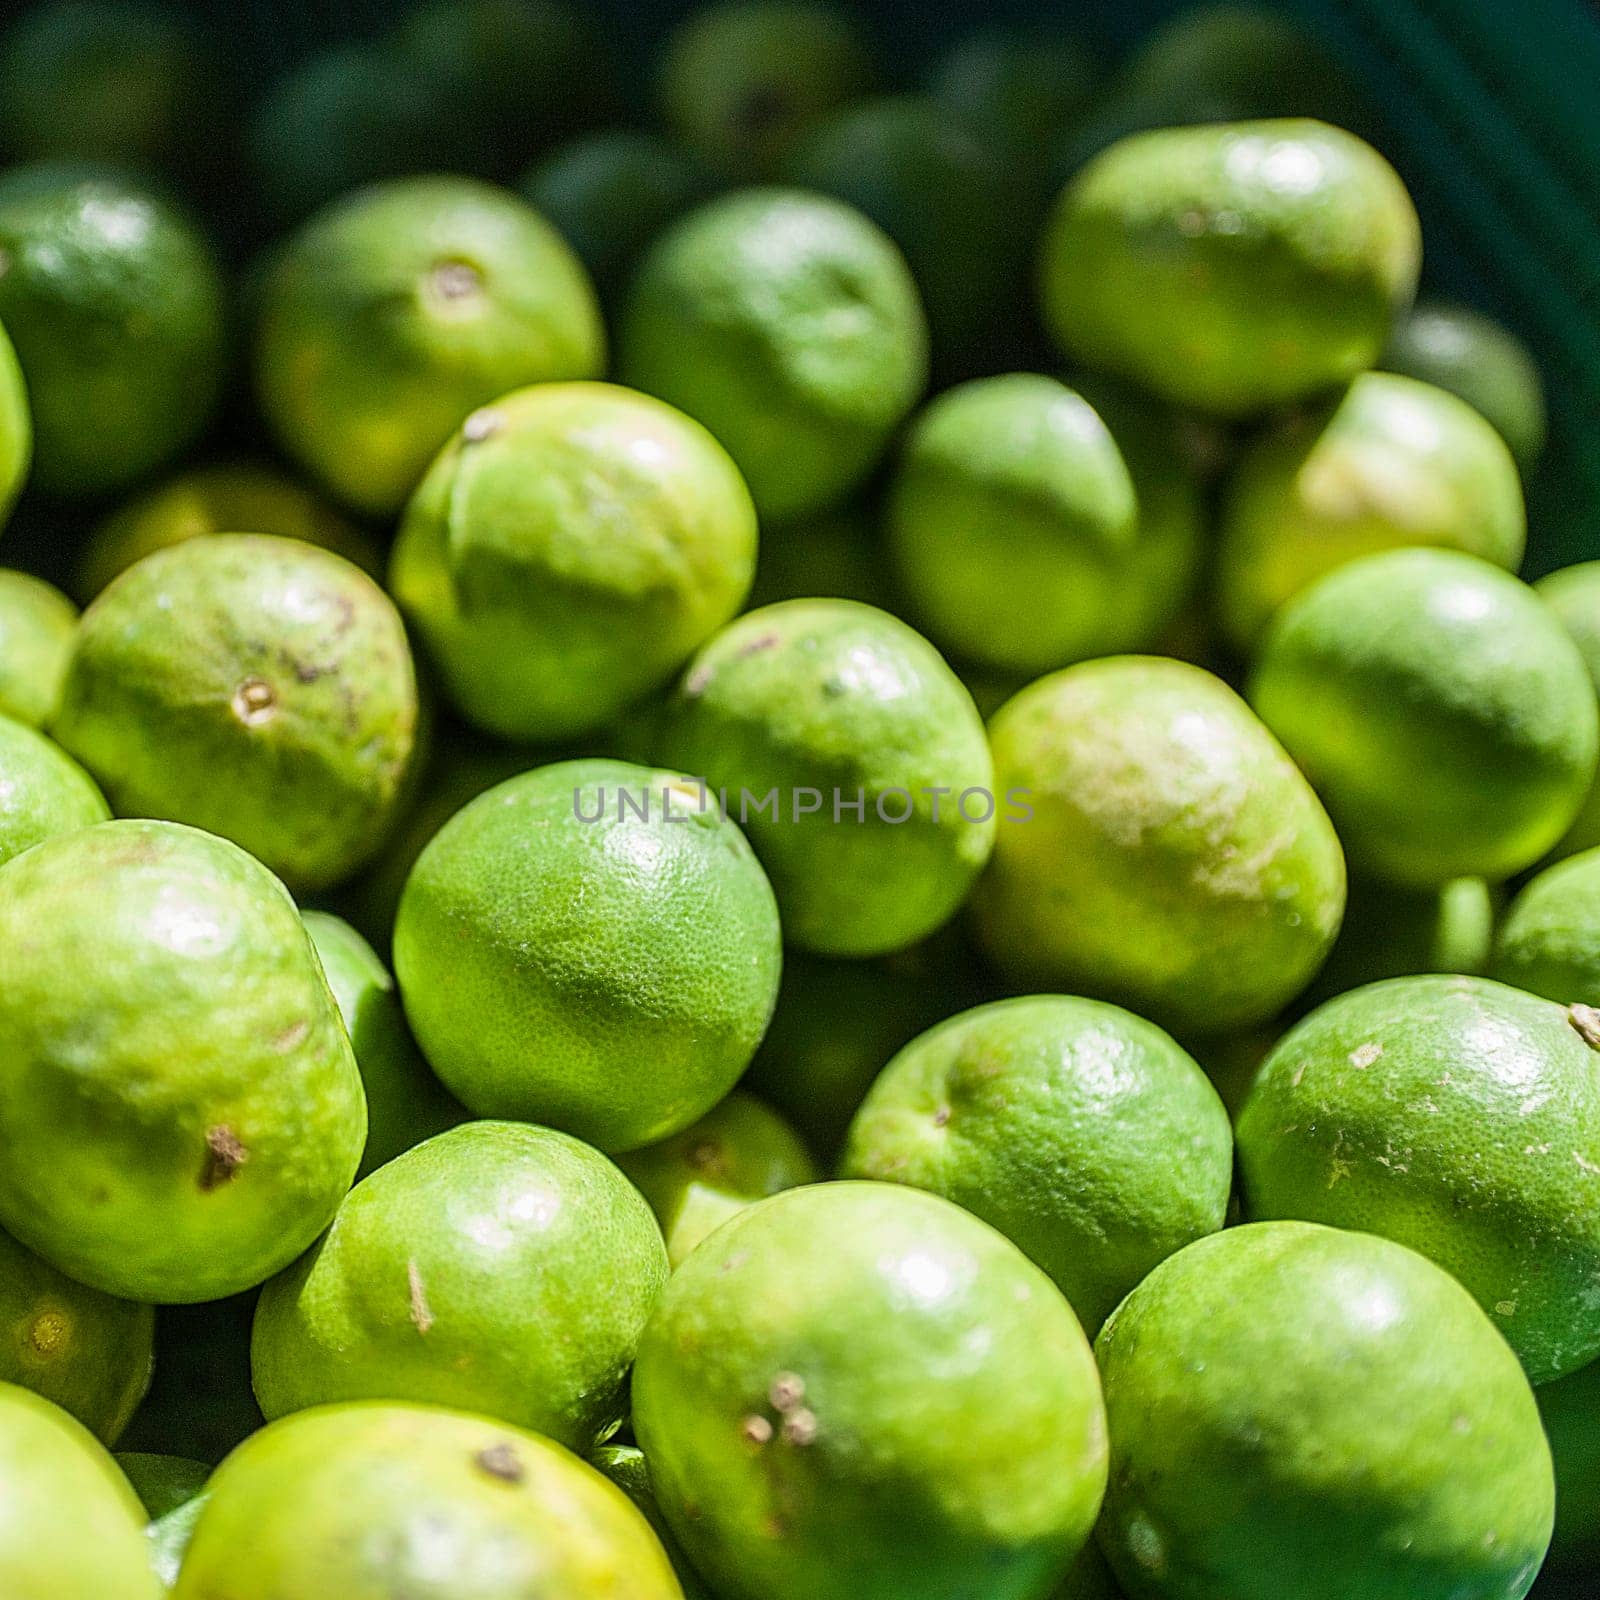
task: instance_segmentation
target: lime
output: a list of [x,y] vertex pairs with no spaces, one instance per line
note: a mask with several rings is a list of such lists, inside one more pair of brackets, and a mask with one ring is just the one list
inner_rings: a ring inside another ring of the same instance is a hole
[[0,327],[0,526],[2,526],[26,479],[33,452],[33,426],[24,379],[14,346],[4,329]]
[[673,1275],[641,1345],[633,1386],[634,1422],[663,1514],[696,1566],[729,1600],[957,1600],[1031,1600],[1047,1591],[1088,1538],[1104,1490],[1106,1441],[1098,1381],[1088,1346],[1071,1311],[1049,1280],[997,1232],[939,1198],[888,1184],[840,1183],[793,1189],[750,1208],[710,1236]]
[[568,1600],[679,1600],[679,1587],[648,1525],[619,1489],[551,1441],[489,1419],[421,1405],[352,1404],[321,1408],[279,1421],[248,1442],[217,1473],[174,1592],[175,1600],[277,1600],[290,1595],[341,1595],[357,1600],[412,1594],[435,1600],[526,1600],[542,1592]]
[[109,1454],[64,1411],[24,1389],[0,1383],[0,1590],[11,1600],[155,1600],[164,1592],[149,1563],[140,1504]]
[[357,1185],[316,1247],[262,1291],[251,1344],[254,1390],[268,1419],[329,1402],[387,1398],[454,1406],[532,1428],[574,1449],[589,1449],[616,1431],[625,1407],[624,1383],[641,1334],[669,1271],[660,1232],[645,1200],[601,1154],[562,1133],[509,1122],[474,1122],[441,1134],[399,1156]]
[[1163,129],[1125,137],[1093,160],[1064,191],[1044,235],[1041,264],[1043,310],[1051,331],[1069,356],[1136,381],[1173,402],[1225,416],[1244,416],[1318,392],[1353,377],[1376,360],[1396,315],[1409,306],[1421,257],[1417,216],[1400,178],[1378,153],[1354,135],[1318,122],[1292,119]]
[[1563,1004],[1579,1003],[1600,1008],[1600,848],[1592,848],[1545,868],[1521,889],[1507,912],[1495,939],[1491,975],[1509,985]]
[[60,747],[32,728],[0,714],[0,864],[18,855],[42,840],[107,820],[111,813],[93,779]]
[[791,189],[745,190],[705,204],[668,229],[645,254],[623,311],[619,338],[622,379],[677,406],[710,428],[740,466],[764,519],[795,519],[835,506],[864,478],[924,389],[927,366],[926,328],[915,285],[892,241],[860,213],[833,200]]
[[1190,1241],[1222,1227],[1232,1186],[1232,1133],[1222,1102],[1194,1060],[1154,1025],[1101,1001],[1046,995],[1002,1000],[951,1017],[909,1044],[884,1069],[852,1123],[840,1170],[844,1176],[905,1184],[944,1196],[999,1229],[1054,1280],[1091,1336],[1123,1297],[1161,1261]]
[[749,494],[729,455],[699,424],[659,401],[610,384],[543,384],[509,394],[470,414],[421,483],[406,512],[391,563],[390,586],[426,646],[454,702],[471,723],[511,740],[549,740],[595,728],[670,679],[697,647],[739,610],[753,577],[758,526]]
[[256,376],[261,408],[286,449],[332,491],[359,510],[381,516],[399,509],[432,459],[471,410],[522,384],[598,375],[604,361],[604,335],[588,277],[563,241],[532,209],[506,191],[463,178],[428,177],[377,184],[347,196],[314,217],[282,248],[265,283],[256,350]]
[[238,534],[188,541],[150,555],[127,572],[89,607],[80,626],[53,732],[99,778],[118,813],[164,817],[204,828],[243,845],[296,888],[319,888],[346,876],[375,850],[398,808],[417,733],[417,686],[402,622],[386,595],[356,567],[331,553],[294,540]]
[[422,851],[404,890],[395,931],[395,965],[408,1018],[428,1059],[449,1088],[478,1116],[512,1116],[565,1129],[608,1151],[625,1150],[663,1139],[691,1124],[725,1096],[746,1067],[772,1012],[781,961],[778,915],[769,883],[739,829],[682,777],[622,762],[587,760],[548,765],[501,784],[460,810]]
[[618,1166],[649,1202],[662,1228],[672,1266],[677,1267],[702,1240],[724,1222],[756,1202],[781,1191],[814,1181],[818,1175],[803,1143],[782,1118],[753,1097],[735,1090],[712,1111],[668,1140],[616,1158]]
[[1306,986],[1334,942],[1345,902],[1345,871],[1338,838],[1311,789],[1271,735],[1224,683],[1197,667],[1171,660],[1130,656],[1087,662],[1037,681],[1005,705],[991,722],[997,790],[1015,802],[975,901],[979,938],[998,969],[1016,984],[1067,989],[1123,1003],[1187,1035],[1227,1033],[1264,1021]]
[[[1535,585],[1536,590],[1577,645],[1594,685],[1600,691],[1600,561],[1579,563],[1548,574]],[[1592,787],[1574,822],[1555,848],[1554,854],[1565,856],[1600,844],[1600,782]]]
[[1420,1256],[1384,1240],[1295,1222],[1232,1229],[1197,1242],[1163,1263],[1120,1306],[1097,1340],[1112,1442],[1110,1484],[1098,1538],[1118,1578],[1135,1600],[1282,1600],[1465,1600],[1522,1600],[1543,1560],[1552,1520],[1551,1466],[1532,1393],[1505,1344],[1459,1285]]
[[273,469],[248,463],[232,463],[187,470],[130,500],[102,520],[92,532],[77,564],[75,590],[86,602],[95,598],[116,577],[147,555],[195,537],[226,533],[256,533],[296,539],[334,551],[373,576],[382,576],[383,560],[370,536],[350,524],[311,490]]
[[0,991],[0,1056],[9,1066],[0,1090],[0,1222],[24,1244],[84,1283],[130,1298],[163,1301],[211,1300],[259,1282],[306,1248],[327,1223],[354,1174],[366,1130],[359,1074],[314,952],[289,895],[262,865],[221,839],[170,823],[121,820],[48,839],[0,867],[0,947],[7,951],[6,983]]
[[1263,1065],[1237,1127],[1242,1194],[1251,1218],[1294,1217],[1375,1232],[1419,1250],[1454,1274],[1488,1311],[1537,1384],[1559,1376],[1600,1355],[1600,1313],[1592,1288],[1600,1260],[1600,1086],[1594,1071],[1600,1024],[1586,1007],[1563,1007],[1479,977],[1418,976],[1378,982],[1329,1001],[1290,1031]]
[[[0,179],[0,314],[21,365],[34,429],[32,483],[51,496],[91,496],[121,488],[176,455],[200,432],[213,411],[225,369],[224,288],[209,246],[188,220],[165,202],[120,178],[64,167],[15,168]],[[14,397],[0,406],[0,438],[15,430],[3,420],[17,405]]]
[[1420,301],[1396,327],[1380,361],[1387,370],[1408,375],[1450,391],[1471,405],[1495,427],[1525,471],[1530,470],[1542,452],[1545,434],[1545,403],[1539,370],[1527,348],[1507,328],[1480,313],[1464,307],[1433,301]]
[[774,884],[787,940],[815,953],[863,957],[913,945],[948,921],[962,903],[994,844],[997,807],[988,748],[970,696],[929,642],[887,612],[846,600],[802,600],[769,606],[741,617],[700,651],[684,677],[661,739],[666,757],[707,782],[723,806],[743,823]]
[[1500,437],[1472,408],[1443,389],[1389,373],[1365,373],[1333,401],[1287,419],[1253,442],[1232,471],[1225,493],[1215,580],[1221,618],[1236,648],[1248,650],[1282,604],[1317,578],[1360,556],[1412,545],[1463,550],[1514,572],[1522,560],[1528,526],[1516,464]]
[[590,1458],[591,1464],[624,1492],[650,1524],[668,1557],[683,1591],[684,1600],[713,1600],[697,1576],[662,1515],[649,1479],[648,1468],[643,1453],[634,1445],[607,1445],[595,1451]]
[[169,1589],[174,1585],[198,1518],[207,1503],[205,1488],[213,1469],[205,1463],[168,1455],[119,1452],[115,1458],[137,1493],[150,1520],[146,1530],[152,1564],[160,1581]]
[[1572,824],[1596,774],[1597,698],[1580,653],[1554,616],[1525,584],[1483,560],[1453,551],[1408,548],[1359,558],[1311,584],[1281,609],[1262,641],[1248,689],[1251,702],[1324,799],[1355,866],[1370,874],[1420,889],[1468,875],[1498,881],[1538,860]]
[[727,177],[744,182],[774,176],[800,136],[827,112],[868,92],[876,77],[865,38],[844,12],[807,0],[724,0],[701,8],[672,33],[661,60],[658,89],[666,121],[689,148]]

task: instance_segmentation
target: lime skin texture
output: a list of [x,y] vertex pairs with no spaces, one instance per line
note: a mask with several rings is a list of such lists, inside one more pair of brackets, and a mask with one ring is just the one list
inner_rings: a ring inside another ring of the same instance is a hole
[[1378,982],[1327,1002],[1288,1033],[1262,1065],[1235,1130],[1244,1213],[1253,1220],[1296,1218],[1377,1233],[1418,1250],[1451,1272],[1479,1301],[1537,1384],[1562,1376],[1600,1355],[1600,1304],[1592,1287],[1600,1270],[1600,1023],[1582,1006],[1570,1009],[1487,979],[1462,976],[1419,976]]
[[77,609],[67,597],[51,585],[24,572],[0,568],[0,714],[35,727],[44,726],[55,713],[78,618]]
[[518,1118],[560,1128],[611,1153],[669,1138],[720,1102],[744,1071],[772,1013],[782,962],[778,915],[770,884],[739,829],[678,775],[618,762],[586,760],[544,766],[493,788],[456,814],[422,851],[403,892],[395,930],[395,967],[408,1019],[427,1059],[450,1090],[478,1116]]
[[563,1133],[522,1124],[489,1121],[464,1124],[404,1153],[357,1185],[316,1247],[262,1290],[252,1337],[252,1374],[257,1397],[268,1419],[329,1402],[388,1399],[456,1406],[533,1429],[582,1452],[612,1435],[625,1414],[625,1381],[638,1341],[669,1272],[664,1243],[648,1204],[605,1156]]
[[724,1222],[756,1202],[783,1190],[814,1182],[819,1175],[804,1143],[780,1116],[751,1095],[736,1090],[704,1117],[664,1142],[619,1156],[616,1163],[649,1203],[660,1224],[672,1266],[676,1268],[702,1240]]
[[114,821],[49,839],[0,867],[0,941],[7,967],[0,1012],[0,1223],[25,1245],[82,1282],[129,1299],[174,1302],[217,1299],[262,1281],[301,1253],[331,1219],[356,1170],[365,1136],[365,1111],[357,1065],[309,939],[288,893],[257,861],[226,841],[170,822]]
[[541,384],[502,397],[465,418],[409,503],[391,562],[391,588],[440,672],[446,691],[469,722],[505,739],[546,742],[595,729],[670,679],[697,647],[738,612],[754,578],[757,516],[743,480],[727,453],[698,423],[660,401],[612,384]]
[[683,1591],[684,1600],[714,1600],[695,1572],[662,1515],[649,1477],[648,1466],[642,1452],[635,1445],[606,1445],[596,1450],[588,1459],[592,1465],[625,1493],[650,1524],[668,1557]]
[[[180,212],[119,177],[44,165],[11,170],[0,183],[0,243],[10,267],[0,280],[0,315],[21,365],[33,427],[32,486],[54,497],[83,497],[117,490],[155,469],[189,444],[210,419],[226,367],[225,293],[220,270],[203,238]],[[0,436],[15,405],[15,396],[0,401]]]
[[1531,471],[1543,450],[1546,427],[1545,399],[1538,367],[1522,342],[1505,327],[1471,308],[1423,299],[1396,326],[1379,362],[1385,370],[1408,375],[1452,392],[1468,403],[1497,430],[1524,471]]
[[[1535,591],[1552,611],[1578,647],[1592,681],[1600,691],[1600,560],[1572,565],[1549,574],[1534,585]],[[1552,853],[1564,857],[1600,845],[1600,781],[1593,785],[1573,822]]]
[[764,522],[795,519],[836,507],[864,479],[922,393],[927,380],[927,330],[916,288],[898,247],[865,216],[840,202],[798,189],[763,188],[716,198],[673,224],[645,253],[620,316],[619,359],[621,380],[675,405],[708,427],[740,466]]
[[372,516],[397,512],[451,433],[471,411],[522,384],[598,376],[605,362],[605,337],[592,287],[577,258],[550,225],[512,193],[462,177],[421,177],[391,181],[355,191],[317,214],[282,249],[264,286],[255,355],[257,392],[263,412],[286,450],[342,501]]
[[1112,1437],[1110,1485],[1097,1537],[1130,1600],[1350,1600],[1521,1600],[1534,1580],[1548,1544],[1553,1512],[1552,1472],[1534,1397],[1510,1350],[1459,1285],[1422,1257],[1384,1239],[1301,1223],[1279,1222],[1230,1229],[1199,1241],[1165,1261],[1118,1307],[1096,1343]]
[[1283,607],[1263,637],[1248,686],[1249,700],[1309,778],[1329,810],[1354,867],[1398,884],[1427,889],[1463,875],[1497,882],[1534,863],[1561,838],[1579,811],[1595,777],[1598,720],[1595,691],[1578,649],[1537,596],[1517,578],[1471,555],[1436,549],[1403,549],[1360,558],[1316,581]]
[[983,947],[1000,972],[1015,984],[1089,994],[1128,1006],[1185,1036],[1237,1031],[1269,1018],[1306,986],[1334,942],[1345,902],[1345,867],[1339,841],[1317,798],[1283,750],[1233,691],[1204,670],[1175,660],[1128,656],[1083,663],[1037,681],[1002,707],[989,727],[999,791],[1027,790],[1032,820],[1000,828],[993,861],[974,898],[975,926]]
[[1090,1533],[1104,1489],[1107,1448],[1097,1374],[1079,1323],[1052,1283],[1001,1235],[945,1200],[898,1186],[850,1182],[795,1188],[751,1207],[708,1238],[673,1275],[642,1342],[633,1380],[633,1423],[666,1521],[716,1593],[730,1600],[966,1600],[1035,1600],[1063,1575]]
[[153,1569],[144,1531],[144,1514],[135,1493],[102,1445],[65,1411],[25,1389],[0,1382],[0,1593],[16,1600],[158,1600],[165,1592]]
[[1233,469],[1224,494],[1215,580],[1221,619],[1234,647],[1248,652],[1281,604],[1318,577],[1353,559],[1392,548],[1424,546],[1461,550],[1514,572],[1522,560],[1528,530],[1521,481],[1511,453],[1495,430],[1470,406],[1445,390],[1391,373],[1364,373],[1337,397],[1278,425],[1253,443]]
[[1196,1062],[1156,1026],[1105,1002],[1043,994],[999,1001],[953,1016],[906,1046],[885,1068],[853,1120],[840,1167],[841,1176],[905,1184],[941,1195],[993,1225],[1050,1275],[1091,1337],[1125,1295],[1170,1253],[1223,1226],[1232,1187],[1234,1140],[1224,1105]]
[[[741,817],[777,893],[786,940],[816,954],[863,957],[904,949],[943,926],[960,906],[992,849],[1005,797],[996,794],[988,746],[972,697],[930,643],[892,614],[849,600],[797,600],[748,612],[708,642],[683,675],[659,737],[662,755],[728,795],[729,810]],[[777,800],[763,812],[755,805],[774,790]],[[840,805],[862,800],[861,819]]]
[[1413,300],[1420,263],[1420,230],[1414,207],[1396,172],[1357,136],[1314,120],[1286,119],[1162,129],[1130,135],[1101,153],[1067,185],[1043,234],[1040,271],[1042,311],[1052,335],[1071,358],[1138,382],[1173,403],[1226,417],[1243,417],[1338,386],[1375,363],[1395,319]]
[[108,820],[111,813],[94,780],[54,742],[32,728],[0,714],[0,865],[46,838]]
[[115,1443],[150,1384],[153,1358],[154,1314],[152,1307],[120,1299],[74,1281],[0,1231],[0,1381],[25,1387],[60,1406],[109,1446]]
[[371,579],[341,557],[298,541],[249,533],[186,541],[145,558],[117,580],[84,613],[52,732],[99,780],[118,814],[165,817],[219,834],[247,848],[298,892],[323,888],[347,876],[375,852],[398,810],[416,743],[419,713],[416,675],[403,624],[392,602]]
[[24,379],[14,346],[4,329],[0,327],[0,529],[4,523],[26,479],[33,453],[33,426]]
[[304,1596],[340,1596],[347,1600],[386,1600],[413,1594],[439,1600],[522,1600],[545,1595],[581,1600],[681,1600],[670,1565],[648,1524],[619,1488],[554,1442],[488,1418],[435,1407],[360,1402],[319,1408],[275,1422],[236,1450],[216,1473],[175,1588],[173,1600],[289,1600]]
[[1512,902],[1495,936],[1490,975],[1503,983],[1564,1005],[1580,1004],[1600,1008],[1600,849],[1590,849],[1546,867],[1526,884]]

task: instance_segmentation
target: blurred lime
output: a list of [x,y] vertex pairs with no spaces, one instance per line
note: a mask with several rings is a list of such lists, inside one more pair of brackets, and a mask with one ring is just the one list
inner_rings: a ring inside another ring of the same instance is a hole
[[1491,975],[1503,982],[1563,1004],[1580,1004],[1600,1008],[1600,848],[1592,848],[1555,863],[1534,876],[1513,899],[1495,939]]
[[77,609],[68,598],[43,580],[19,571],[0,569],[0,713],[33,726],[42,726],[54,716],[77,625]]

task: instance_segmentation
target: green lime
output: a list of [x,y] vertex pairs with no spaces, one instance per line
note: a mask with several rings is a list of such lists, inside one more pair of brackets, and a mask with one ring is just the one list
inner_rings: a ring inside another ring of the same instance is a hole
[[0,568],[0,714],[36,728],[45,725],[55,714],[77,624],[78,610],[65,595],[41,579],[20,571]]
[[1249,685],[1250,702],[1308,776],[1327,806],[1354,865],[1372,875],[1423,889],[1467,875],[1498,881],[1532,864],[1562,837],[1582,806],[1596,772],[1597,696],[1578,649],[1535,593],[1513,576],[1474,556],[1437,549],[1403,549],[1359,558],[1309,585],[1280,610],[1261,643]]
[[1112,1439],[1110,1485],[1098,1536],[1118,1579],[1135,1600],[1348,1600],[1522,1600],[1541,1564],[1553,1520],[1551,1466],[1532,1392],[1505,1344],[1458,1284],[1421,1257],[1388,1241],[1297,1222],[1228,1229],[1164,1261],[1120,1306],[1096,1341]]
[[901,1183],[942,1195],[998,1228],[1053,1279],[1092,1336],[1123,1297],[1163,1259],[1198,1237],[1222,1228],[1232,1186],[1232,1135],[1227,1113],[1199,1066],[1159,1028],[1117,1007],[1093,1000],[1045,995],[1002,1000],[951,1017],[903,1048],[883,1071],[852,1122],[840,1169],[846,1177]]
[[998,789],[1013,806],[975,900],[979,938],[999,970],[1015,983],[1091,994],[1127,1005],[1186,1035],[1227,1033],[1264,1021],[1305,988],[1333,944],[1345,903],[1345,870],[1338,838],[1309,785],[1248,707],[1223,682],[1195,666],[1167,659],[1127,656],[1087,662],[1037,681],[1005,705],[990,723]]
[[33,454],[33,424],[22,370],[9,335],[0,327],[0,528],[26,481]]
[[555,225],[608,297],[620,289],[648,244],[676,218],[709,196],[713,183],[691,158],[661,136],[622,127],[580,136],[559,147],[526,174],[520,186],[530,203]]
[[259,1282],[305,1249],[328,1222],[355,1172],[366,1130],[360,1078],[333,1000],[291,898],[264,867],[226,841],[173,823],[120,820],[49,839],[0,867],[0,945],[7,953],[6,983],[0,991],[0,1058],[8,1063],[0,1094],[0,1222],[23,1243],[82,1282],[135,1300],[212,1300]]
[[64,1411],[24,1389],[0,1383],[0,1590],[11,1600],[153,1600],[164,1592],[152,1569],[144,1535],[144,1519],[138,1499],[106,1450]]
[[394,932],[395,965],[406,1012],[425,1055],[449,1088],[478,1116],[510,1116],[561,1127],[610,1152],[662,1140],[692,1123],[722,1099],[742,1074],[772,1014],[781,958],[778,915],[770,885],[739,829],[681,776],[619,762],[587,759],[542,767],[501,784],[457,812],[424,849],[407,882]]
[[283,1600],[287,1596],[340,1595],[357,1600],[413,1595],[431,1600],[528,1600],[543,1593],[569,1600],[679,1600],[669,1563],[648,1525],[618,1488],[551,1441],[491,1419],[420,1405],[352,1404],[321,1408],[280,1420],[246,1443],[217,1473],[175,1589],[175,1600]]
[[647,1520],[669,1558],[682,1589],[684,1600],[714,1600],[699,1579],[663,1517],[650,1482],[647,1464],[642,1452],[634,1445],[607,1445],[592,1453],[590,1463],[623,1491]]
[[1358,557],[1400,547],[1431,546],[1464,551],[1514,572],[1522,560],[1528,525],[1516,463],[1498,434],[1472,408],[1442,388],[1387,373],[1365,373],[1334,400],[1283,421],[1250,444],[1230,475],[1224,494],[1215,580],[1221,620],[1236,648],[1249,650],[1280,606],[1312,581]]
[[347,875],[374,852],[397,811],[417,735],[417,684],[404,628],[394,606],[372,580],[338,556],[296,540],[236,534],[187,541],[147,556],[90,605],[81,623],[52,732],[101,782],[117,812],[180,820],[241,843],[297,889],[321,888]]
[[[1579,563],[1548,574],[1534,586],[1537,594],[1546,603],[1578,647],[1595,688],[1600,691],[1600,561]],[[1594,784],[1575,819],[1552,853],[1562,857],[1600,845],[1600,783]]]
[[862,214],[831,199],[790,189],[759,189],[715,199],[686,216],[655,241],[642,262],[622,314],[619,338],[621,375],[626,382],[676,405],[708,427],[739,464],[764,519],[797,519],[838,505],[865,477],[923,391],[927,372],[927,335],[917,291],[903,258],[891,240]]
[[673,1275],[641,1345],[633,1383],[634,1422],[665,1520],[719,1595],[735,1600],[1031,1600],[1047,1591],[1087,1541],[1105,1486],[1106,1437],[1097,1374],[1079,1324],[1049,1279],[998,1233],[944,1200],[894,1185],[839,1182],[790,1190],[745,1211],[708,1238]]
[[468,1113],[443,1087],[423,1059],[412,1038],[391,975],[366,940],[344,920],[325,912],[307,911],[302,915],[350,1038],[362,1079],[368,1107],[368,1135],[358,1180],[427,1138],[465,1121]]
[[1329,1001],[1290,1031],[1263,1065],[1237,1125],[1241,1188],[1251,1218],[1296,1217],[1380,1234],[1421,1251],[1456,1276],[1488,1311],[1537,1384],[1559,1376],[1600,1355],[1600,1310],[1591,1289],[1600,1263],[1600,1084],[1595,1074],[1600,1022],[1584,1005],[1570,1009],[1479,977],[1419,976],[1378,982]]
[[1064,191],[1044,235],[1041,264],[1042,311],[1055,338],[1071,357],[1137,381],[1170,401],[1225,416],[1247,416],[1277,404],[1307,397],[1353,377],[1376,361],[1396,315],[1408,306],[1418,279],[1420,236],[1416,213],[1401,180],[1378,153],[1354,135],[1315,121],[1293,119],[1160,129],[1123,138],[1093,160]]
[[0,1231],[0,1380],[27,1388],[62,1407],[109,1446],[117,1440],[149,1386],[153,1359],[154,1315],[152,1307],[121,1299],[77,1283]]
[[1592,1562],[1600,1541],[1600,1363],[1591,1363],[1567,1377],[1541,1386],[1536,1393],[1554,1464],[1556,1487],[1556,1518],[1549,1565],[1555,1571],[1592,1571]]
[[649,1202],[661,1226],[672,1265],[675,1269],[708,1234],[749,1206],[780,1191],[812,1182],[819,1176],[806,1148],[785,1121],[754,1097],[736,1090],[705,1116],[667,1140],[618,1157],[617,1165]]
[[119,1452],[115,1458],[137,1493],[150,1520],[146,1530],[153,1567],[162,1583],[170,1590],[175,1583],[194,1528],[209,1499],[204,1490],[213,1469],[205,1463],[168,1455]]
[[397,511],[453,431],[472,410],[525,383],[597,376],[603,365],[605,339],[591,285],[575,256],[545,220],[511,193],[466,178],[424,177],[378,184],[349,195],[316,215],[283,246],[264,285],[256,348],[256,379],[261,408],[286,449],[333,492],[359,510],[381,516]]
[[1380,360],[1385,368],[1447,389],[1469,403],[1496,428],[1525,472],[1533,467],[1542,452],[1545,435],[1545,401],[1538,367],[1522,341],[1500,324],[1469,308],[1433,301],[1422,301],[1397,325]]
[[741,822],[772,879],[788,941],[819,954],[869,956],[906,948],[944,925],[961,905],[994,844],[998,805],[984,730],[967,691],[928,641],[888,613],[848,600],[799,600],[748,613],[715,637],[695,659],[682,680],[661,739],[666,758],[706,781],[727,811]]
[[526,1426],[574,1449],[587,1450],[614,1433],[625,1412],[625,1381],[639,1338],[670,1270],[660,1232],[645,1200],[604,1156],[564,1134],[514,1122],[474,1122],[438,1135],[398,1157],[355,1186],[317,1246],[262,1290],[251,1343],[254,1390],[267,1418],[338,1401],[389,1399],[452,1406]]
[[45,839],[105,821],[111,814],[102,794],[89,774],[54,742],[32,728],[0,714],[0,863],[4,863]]
[[867,44],[857,24],[844,11],[808,0],[724,0],[703,7],[678,26],[668,40],[660,63],[658,93],[667,123],[691,150],[726,177],[745,182],[774,176],[799,138],[829,111],[868,92],[877,78]]
[[[189,221],[165,202],[121,178],[64,167],[15,168],[0,179],[0,314],[21,365],[34,427],[32,484],[54,497],[93,496],[118,489],[162,465],[190,444],[212,415],[226,366],[224,287],[210,247]],[[0,438],[15,431],[3,419],[15,410],[15,399],[0,404]]]
[[462,713],[473,724],[509,740],[547,740],[593,729],[667,682],[697,647],[739,611],[754,575],[757,519],[748,491],[728,454],[696,421],[650,397],[605,383],[550,384],[519,390],[471,413],[431,468],[407,508],[391,563],[390,585]]
[[850,599],[888,609],[892,604],[892,593],[873,508],[859,504],[853,504],[763,533],[749,605],[753,608],[791,599],[828,598]]
[[295,539],[333,551],[374,576],[381,576],[384,563],[371,536],[353,526],[309,489],[271,468],[244,462],[189,469],[126,502],[95,526],[77,562],[75,589],[86,603],[96,597],[112,580],[144,557],[191,538],[226,533],[256,533]]
[[1497,980],[1556,1002],[1600,1007],[1600,848],[1592,848],[1545,868],[1523,887],[1510,906],[1496,936],[1490,972]]

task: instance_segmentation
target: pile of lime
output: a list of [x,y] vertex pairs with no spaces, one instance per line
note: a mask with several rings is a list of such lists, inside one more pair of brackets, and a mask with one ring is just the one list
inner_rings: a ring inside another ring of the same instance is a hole
[[262,82],[250,50],[156,5],[40,0],[0,35],[0,615],[0,1600],[1365,1600],[1521,1600],[1600,1584],[1600,560],[1551,572],[1536,485],[1548,422],[1539,365],[1508,326],[1431,292],[1418,214],[1376,108],[1280,7],[1183,11],[1112,64],[1091,22],[975,23],[920,60],[828,0],[712,0],[663,33],[644,78],[569,0],[427,0]]

